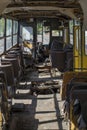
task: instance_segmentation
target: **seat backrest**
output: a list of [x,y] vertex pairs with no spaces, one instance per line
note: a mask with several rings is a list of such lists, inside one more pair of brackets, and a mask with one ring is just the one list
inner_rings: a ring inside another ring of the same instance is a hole
[[73,70],[73,51],[68,51],[64,54],[66,54],[66,70]]
[[7,64],[3,62],[0,66],[0,69],[4,72],[6,76],[7,84],[9,86],[13,86],[14,84],[14,75],[13,68],[12,64],[9,63]]
[[[87,79],[84,77],[87,77],[87,72],[79,72],[69,71],[71,72],[68,71],[64,73],[63,78],[63,82],[62,86],[60,90],[62,100],[63,99],[64,100],[66,96],[68,88],[68,84],[70,83],[73,78],[78,78],[79,80],[77,80],[82,82],[83,81],[82,80],[85,81],[86,83]],[[81,80],[82,79],[80,78],[84,78],[84,79]]]
[[59,39],[54,39],[51,45],[51,51],[56,51],[63,50],[63,41],[57,40]]
[[58,68],[59,71],[64,71],[65,67],[65,53],[62,51],[51,51],[51,57],[52,67],[54,68]]
[[14,54],[19,56],[20,58],[20,62],[21,66],[24,66],[23,57],[22,50],[11,50],[7,53],[10,54]]
[[2,71],[0,71],[0,77],[5,84],[7,84],[6,76],[4,72]]
[[78,99],[80,101],[81,105],[82,108],[83,104],[87,101],[87,87],[84,89],[75,89],[72,91],[70,96],[72,101],[76,99]]
[[14,77],[17,78],[18,78],[20,68],[19,63],[17,58],[12,58],[8,57],[10,58],[5,58],[1,60],[2,64],[4,62],[10,62],[12,64],[14,73]]
[[[75,90],[79,89],[80,90],[87,89],[87,81],[85,82],[83,81],[85,80],[77,82],[72,82],[72,83],[67,85],[67,87],[66,96],[68,101],[70,97],[70,93],[71,94],[73,90]],[[86,80],[87,80],[87,79],[86,78]]]

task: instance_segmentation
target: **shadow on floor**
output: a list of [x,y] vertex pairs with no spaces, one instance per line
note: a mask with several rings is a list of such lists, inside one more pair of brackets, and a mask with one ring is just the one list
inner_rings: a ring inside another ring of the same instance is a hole
[[[39,121],[38,119],[35,119],[36,108],[37,104],[37,98],[34,96],[30,97],[29,100],[31,97],[31,104],[27,104],[23,105],[25,106],[24,110],[20,112],[21,111],[16,111],[12,113],[12,115],[10,125],[9,130],[37,130],[38,129],[38,125]],[[24,96],[23,94],[24,98],[24,99],[28,99],[27,95]],[[20,100],[22,101],[21,97]]]

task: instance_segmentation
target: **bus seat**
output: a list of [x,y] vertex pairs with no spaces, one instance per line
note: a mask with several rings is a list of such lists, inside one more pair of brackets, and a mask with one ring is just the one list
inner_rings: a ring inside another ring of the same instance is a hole
[[63,50],[63,42],[58,40],[59,39],[54,39],[51,45],[51,51],[56,51]]
[[19,56],[20,58],[19,57],[20,61],[21,67],[24,67],[23,57],[22,50],[20,49],[18,50],[14,49],[12,50],[11,50],[7,53],[10,54],[11,54]]
[[6,77],[7,85],[9,96],[10,97],[12,97],[13,93],[15,89],[14,86],[15,88],[15,83],[14,76],[13,67],[11,63],[4,63],[4,62],[0,65],[0,69],[5,73]]
[[11,62],[12,66],[13,66],[14,76],[16,79],[17,81],[19,79],[20,75],[19,71],[20,73],[20,68],[19,63],[17,58],[12,58],[8,57],[10,58],[5,58],[0,61],[3,62]]
[[[14,74],[12,64],[8,63],[4,63],[4,62],[0,65],[0,69],[5,73],[7,81],[7,85],[9,86],[13,86],[14,84]],[[9,77],[10,77],[10,78],[9,79]]]
[[3,84],[5,95],[8,96],[7,85],[7,81],[5,73],[2,71],[0,71],[0,77],[1,81]]
[[66,95],[68,102],[70,97],[70,93],[71,93],[73,89],[81,89],[79,90],[83,89],[87,89],[87,78],[75,78],[75,82],[73,78],[73,82],[72,80],[67,86]]
[[58,68],[59,71],[63,72],[65,68],[65,53],[62,51],[51,51],[51,56],[52,68]]
[[66,54],[66,70],[73,70],[73,52],[71,51],[67,51]]
[[[79,81],[81,80],[82,81],[80,78],[81,77],[87,77],[87,72],[78,72],[69,71],[65,72],[63,76],[63,80],[62,87],[60,89],[61,98],[63,101],[66,97],[67,89],[68,85],[72,79],[73,78],[79,78]],[[83,81],[85,80],[86,82],[86,79],[83,79]]]
[[[71,101],[72,101],[70,108],[70,115],[71,125],[71,129],[73,130],[75,129],[73,129],[72,128],[73,125],[76,130],[77,127],[78,129],[78,124],[77,123],[79,122],[77,122],[79,115],[82,114],[85,124],[87,125],[87,99],[86,101],[87,97],[87,89],[81,89],[77,88],[79,89],[74,89],[71,94]],[[73,109],[74,111],[73,104],[74,103],[73,100],[74,102],[77,98],[80,102],[81,106],[81,113],[80,112],[78,116],[73,113],[74,112]],[[87,127],[87,126],[86,125],[86,127]]]

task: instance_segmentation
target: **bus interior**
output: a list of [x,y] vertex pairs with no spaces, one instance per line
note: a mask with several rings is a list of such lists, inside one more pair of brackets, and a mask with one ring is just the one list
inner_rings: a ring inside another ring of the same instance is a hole
[[87,67],[87,4],[87,0],[0,0],[0,130],[87,130]]

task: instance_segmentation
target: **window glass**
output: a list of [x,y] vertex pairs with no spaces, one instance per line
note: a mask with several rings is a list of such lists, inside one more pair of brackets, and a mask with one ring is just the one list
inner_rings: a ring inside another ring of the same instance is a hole
[[43,45],[48,45],[50,41],[50,27],[48,26],[43,26]]
[[39,22],[37,25],[37,42],[42,42],[42,36],[43,28],[42,23]]
[[0,20],[0,37],[3,37],[4,36],[5,24],[5,20],[6,19],[2,18]]
[[22,38],[20,36],[19,38],[19,44],[22,44],[23,42]]
[[87,31],[85,31],[85,53],[87,56]]
[[21,24],[20,26],[20,37],[22,37],[22,30],[23,26]]
[[6,36],[8,36],[12,34],[12,20],[8,19],[6,21]]
[[12,37],[6,37],[6,50],[10,49],[12,46]]
[[18,31],[18,22],[17,21],[13,21],[13,34],[16,34]]
[[62,38],[63,34],[63,31],[61,29],[60,31],[60,35]]
[[4,39],[0,39],[0,54],[4,52]]
[[73,34],[70,34],[70,42],[73,46]]
[[17,43],[17,35],[13,35],[13,45],[16,45]]
[[73,20],[70,20],[69,23],[69,27],[70,33],[73,33]]
[[78,51],[79,39],[79,30],[76,30],[76,48]]
[[67,29],[64,29],[64,42],[67,43]]
[[59,30],[52,30],[52,36],[60,36],[60,34]]
[[23,27],[22,36],[23,40],[27,40],[31,42],[33,42],[33,28],[31,27]]
[[59,36],[57,37],[62,37],[63,35],[63,31],[61,30],[52,30],[52,36],[56,37]]
[[80,25],[80,22],[76,20],[74,20],[75,25]]
[[69,23],[69,27],[70,39],[70,43],[73,44],[73,20],[70,20]]

